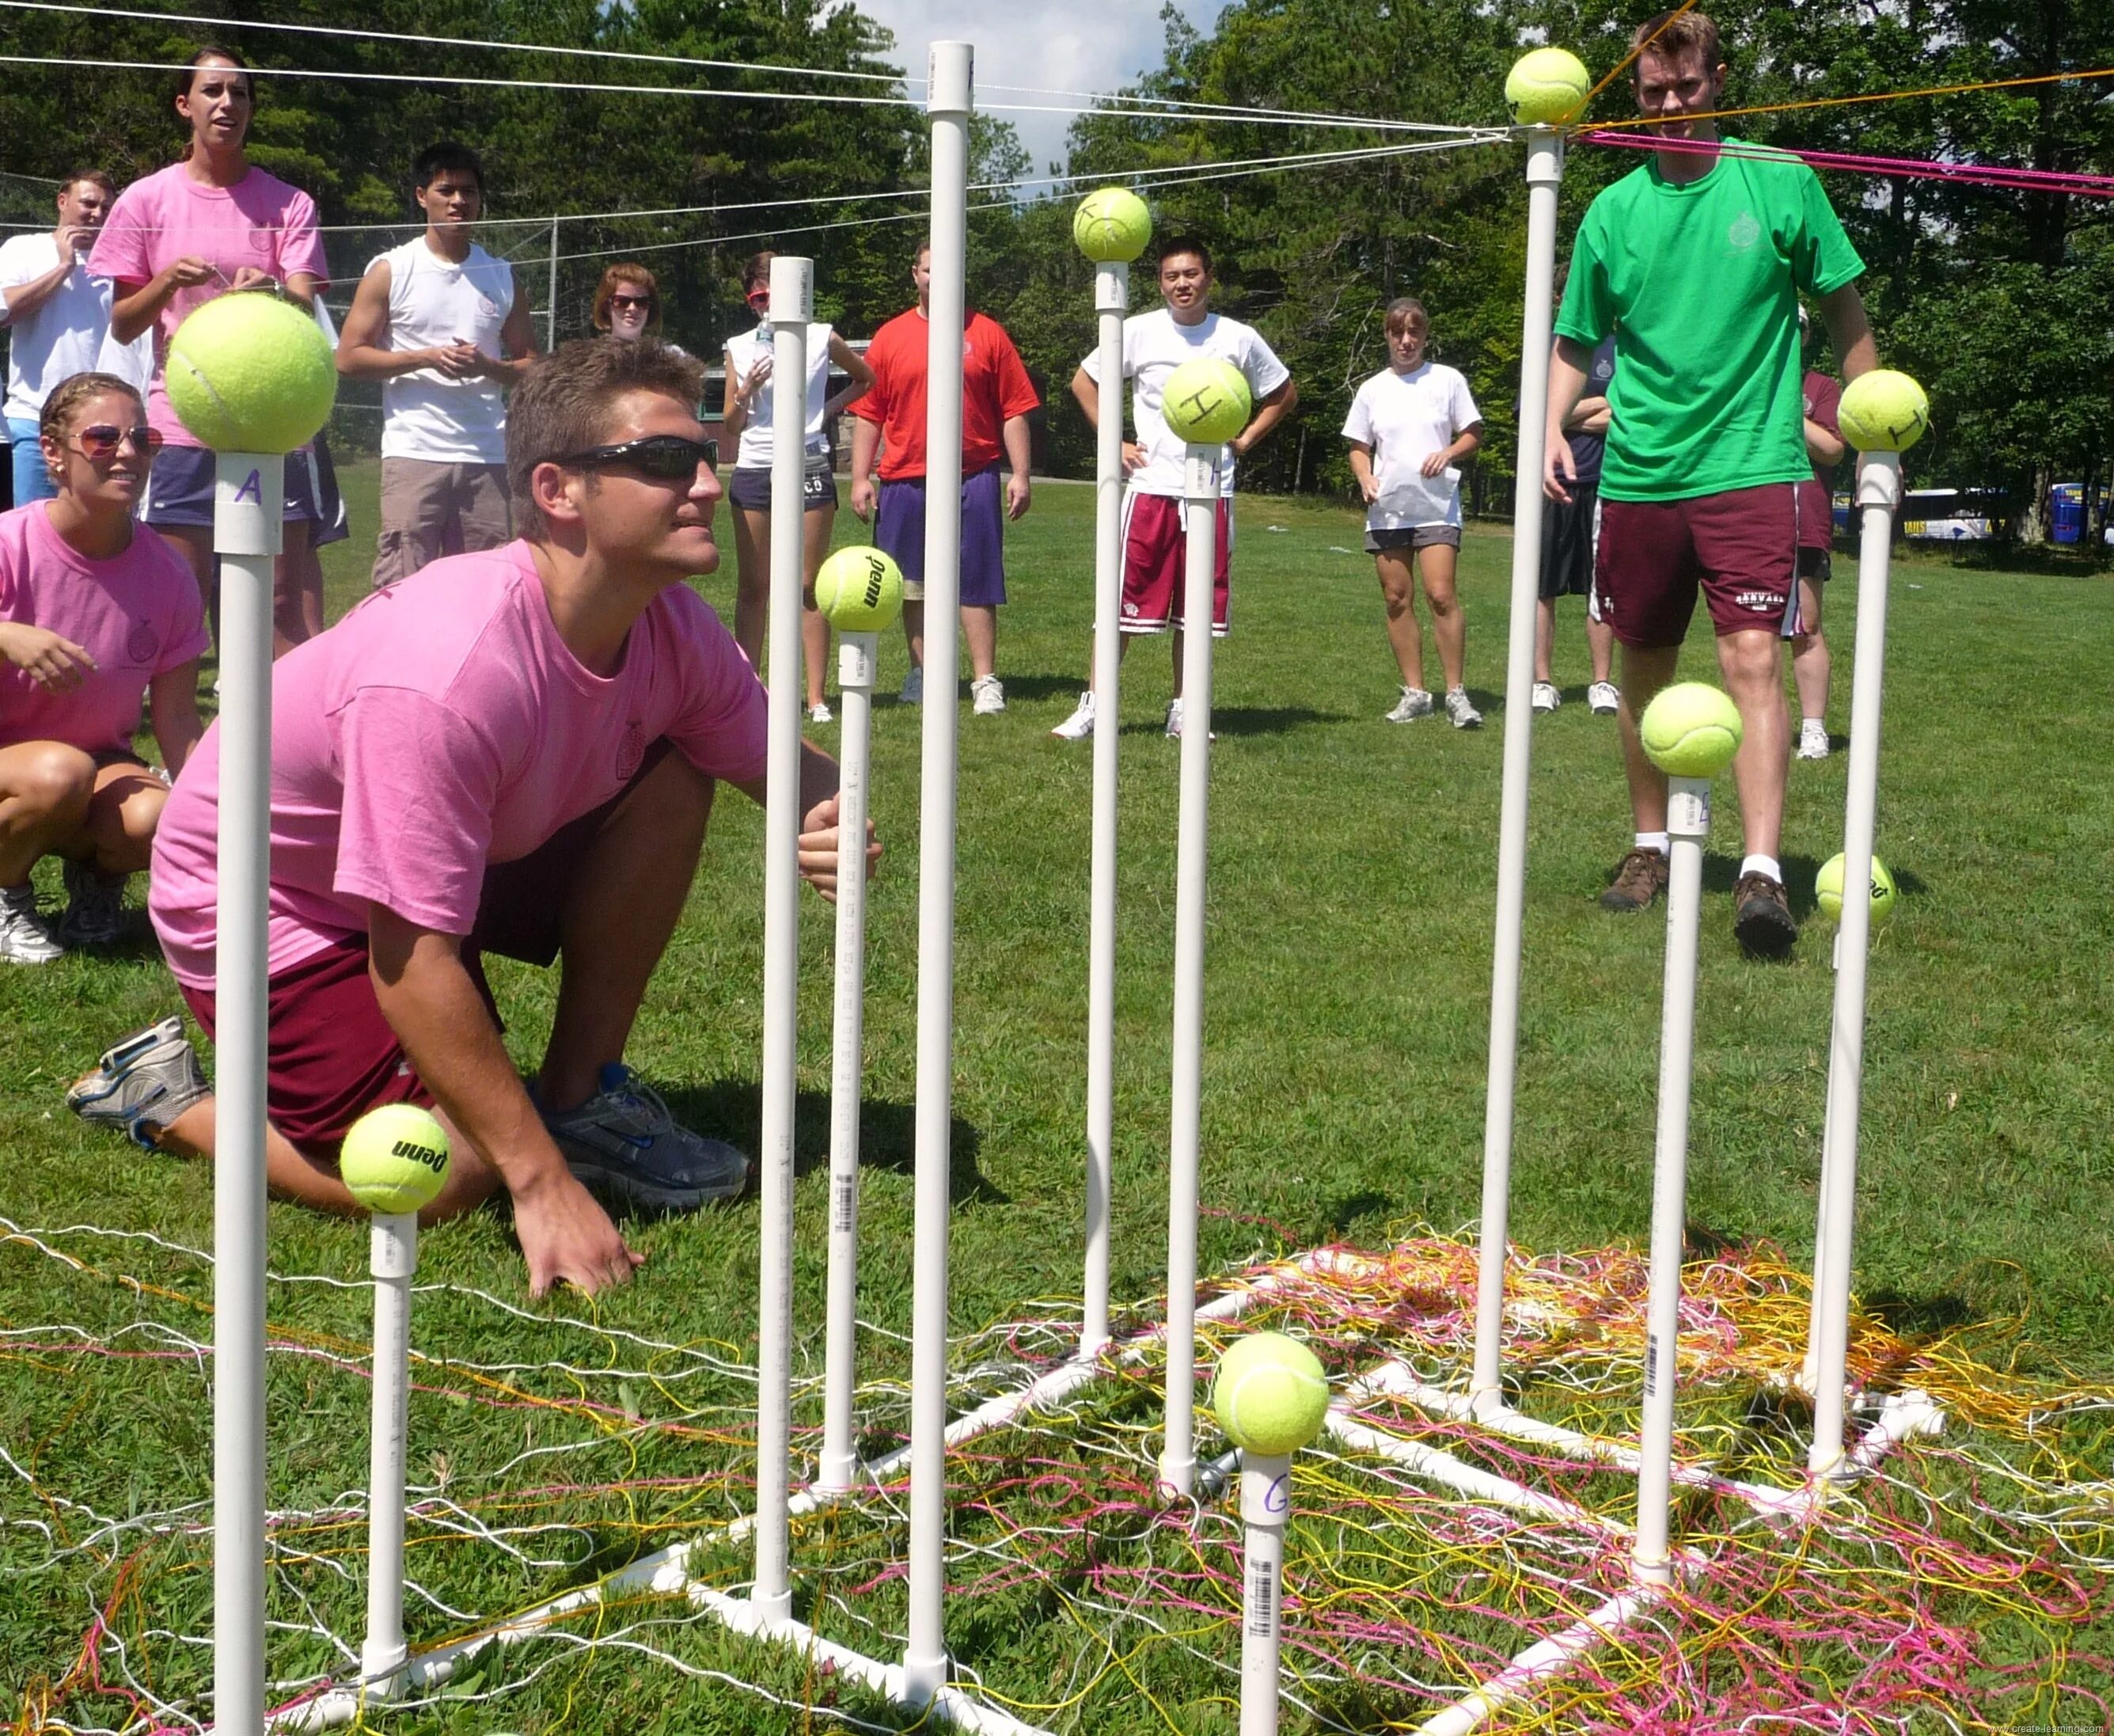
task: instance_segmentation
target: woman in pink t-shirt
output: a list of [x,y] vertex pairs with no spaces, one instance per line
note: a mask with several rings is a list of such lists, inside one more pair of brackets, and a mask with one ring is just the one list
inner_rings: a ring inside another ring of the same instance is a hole
[[[108,943],[120,936],[125,879],[145,866],[168,786],[131,749],[144,695],[168,776],[179,771],[203,732],[195,703],[198,662],[207,644],[197,587],[183,562],[159,538],[139,531],[133,515],[158,445],[138,393],[113,375],[76,374],[53,391],[43,411],[40,443],[57,496],[0,515],[0,962],[47,963],[71,945]],[[40,916],[30,871],[44,855],[58,855],[69,902],[55,929]]]

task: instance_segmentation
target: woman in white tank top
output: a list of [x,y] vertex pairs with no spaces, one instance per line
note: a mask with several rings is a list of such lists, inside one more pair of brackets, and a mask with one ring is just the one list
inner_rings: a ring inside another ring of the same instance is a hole
[[[765,251],[748,260],[744,278],[746,299],[762,322],[754,332],[732,337],[725,346],[726,397],[723,433],[739,442],[728,492],[734,515],[738,571],[734,636],[753,666],[761,672],[768,599],[771,465],[776,396],[771,378],[773,337],[768,316],[771,253]],[[872,387],[875,376],[867,363],[826,323],[808,328],[808,376],[804,393],[806,463],[804,492],[803,581],[810,597],[819,566],[829,551],[838,501],[826,431],[836,414]],[[831,721],[823,689],[830,638],[826,620],[809,603],[803,607],[802,634],[807,706],[812,722]],[[832,366],[848,376],[849,383],[833,396],[827,391]]]

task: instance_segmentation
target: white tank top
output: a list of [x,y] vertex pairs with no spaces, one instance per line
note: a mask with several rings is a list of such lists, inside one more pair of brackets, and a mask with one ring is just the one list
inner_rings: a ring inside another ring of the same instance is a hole
[[[432,253],[423,236],[378,257],[390,268],[388,349],[398,350],[438,347],[466,337],[488,357],[502,355],[501,333],[515,295],[512,268],[474,244],[460,266]],[[452,381],[434,369],[421,369],[392,378],[385,382],[382,456],[446,462],[502,464],[506,461],[503,388],[488,378]]]
[[[829,346],[832,327],[818,323],[808,327],[808,374],[806,403],[805,449],[811,455],[827,450],[823,420],[830,364]],[[772,462],[774,400],[776,381],[767,380],[753,403],[740,437],[735,466],[743,469],[769,469]],[[773,343],[767,322],[754,331],[729,339],[725,350],[734,373],[728,386],[730,394],[748,377],[760,360],[772,355]]]

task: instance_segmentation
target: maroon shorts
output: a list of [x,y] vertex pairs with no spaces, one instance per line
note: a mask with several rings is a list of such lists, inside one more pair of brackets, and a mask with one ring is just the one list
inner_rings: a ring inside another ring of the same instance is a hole
[[1604,616],[1622,643],[1640,648],[1676,648],[1685,639],[1700,587],[1717,635],[1759,629],[1786,637],[1798,632],[1796,490],[1794,483],[1779,483],[1668,502],[1602,500],[1595,584]]
[[[1120,630],[1131,634],[1157,633],[1184,624],[1187,546],[1184,502],[1177,497],[1132,492],[1126,494],[1123,515],[1123,568]],[[1218,502],[1213,612],[1215,637],[1224,637],[1229,630],[1229,570],[1233,534],[1230,502],[1223,497]]]
[[[382,1105],[405,1102],[431,1107],[434,1101],[380,1009],[369,975],[368,937],[356,934],[277,973],[268,984],[267,1111],[269,1121],[297,1150],[334,1166],[345,1134],[359,1116]],[[665,737],[651,744],[629,786],[606,804],[569,823],[527,857],[487,868],[474,928],[460,948],[463,963],[496,1023],[499,1018],[481,965],[486,952],[547,967],[559,955],[563,909],[590,849],[615,808],[671,748]],[[209,1038],[216,1029],[215,990],[179,985],[193,1015]]]

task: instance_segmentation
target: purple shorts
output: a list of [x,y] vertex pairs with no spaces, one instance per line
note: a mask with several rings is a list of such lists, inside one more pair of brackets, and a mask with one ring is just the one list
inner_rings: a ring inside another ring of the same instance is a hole
[[[994,607],[1006,602],[1003,558],[1000,467],[993,465],[964,476],[961,487],[962,520],[959,603],[966,607]],[[922,477],[881,483],[875,535],[876,545],[897,561],[906,582],[906,595],[913,586],[921,595],[925,576],[926,484]]]

